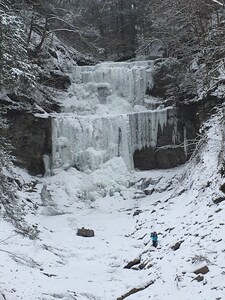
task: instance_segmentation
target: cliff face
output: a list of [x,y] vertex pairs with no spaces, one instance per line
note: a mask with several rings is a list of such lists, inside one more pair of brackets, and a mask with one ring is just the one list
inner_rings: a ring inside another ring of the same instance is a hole
[[43,155],[46,154],[50,155],[52,151],[51,132],[51,118],[37,117],[33,113],[21,110],[8,110],[7,115],[9,122],[8,138],[13,146],[12,154],[16,157],[16,163],[22,167],[28,170],[31,175],[44,174],[44,170]]

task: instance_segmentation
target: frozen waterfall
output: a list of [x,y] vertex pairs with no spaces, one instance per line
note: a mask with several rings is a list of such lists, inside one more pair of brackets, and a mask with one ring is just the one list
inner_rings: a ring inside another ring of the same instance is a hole
[[129,63],[125,62],[121,63],[104,63],[94,66],[79,67],[75,67],[73,78],[73,83],[81,85],[87,85],[90,93],[92,87],[94,91],[97,90],[98,94],[102,92],[100,90],[108,88],[108,93],[117,96],[126,98],[129,103],[133,106],[138,105],[144,105],[144,98],[146,93],[146,89],[151,88],[153,84],[151,74],[153,65],[153,61],[145,61],[136,63],[138,62]]
[[145,62],[103,63],[93,66],[79,66],[75,67],[71,76],[72,84],[66,98],[62,99],[63,112],[52,119],[53,129],[53,137],[52,163],[53,169],[62,168],[66,169],[73,166],[82,171],[97,170],[101,164],[115,157],[121,156],[130,170],[134,167],[133,160],[134,151],[147,147],[156,148],[159,131],[163,131],[168,124],[176,126],[176,120],[172,107],[162,108],[157,107],[162,103],[159,99],[148,96],[148,91],[153,87],[152,75],[152,71],[154,63],[151,61],[143,61]]
[[127,134],[127,115],[121,115],[113,118],[107,117],[96,118],[62,115],[62,117],[53,120],[54,125],[53,136],[53,166],[67,168],[71,166],[74,166],[83,171],[98,169],[99,165],[114,157],[122,156],[129,166],[130,163]]

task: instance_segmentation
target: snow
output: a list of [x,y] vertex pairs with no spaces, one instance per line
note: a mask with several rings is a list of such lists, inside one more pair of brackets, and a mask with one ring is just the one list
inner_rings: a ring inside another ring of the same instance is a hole
[[[141,172],[128,170],[122,158],[116,157],[104,163],[96,170],[85,173],[70,167],[67,171],[60,169],[51,177],[33,177],[17,167],[14,171],[24,186],[18,193],[18,200],[23,206],[27,223],[38,228],[40,237],[36,240],[31,240],[18,234],[13,226],[5,220],[3,210],[1,214],[1,239],[0,243],[1,261],[1,292],[7,300],[35,300],[72,299],[83,300],[87,299],[110,300],[120,299],[134,288],[145,288],[125,298],[131,300],[137,299],[141,300],[152,299],[157,300],[224,299],[224,261],[225,257],[224,238],[225,232],[223,211],[225,202],[214,204],[213,200],[224,195],[219,188],[224,181],[219,172],[220,164],[219,160],[222,140],[221,113],[216,113],[203,129],[207,136],[198,148],[198,153],[185,165],[169,170],[157,170]],[[193,272],[203,265],[208,265],[209,271],[201,282],[194,280],[197,276]],[[77,229],[82,227],[94,230],[96,236],[89,238],[76,236]],[[154,230],[158,231],[159,245],[156,249],[151,246],[150,233]],[[136,258],[140,258],[143,267],[130,269],[123,268]],[[28,186],[33,180],[38,183],[31,193]],[[180,240],[180,248],[175,251],[170,248]],[[143,190],[152,190],[152,194],[146,195]]]

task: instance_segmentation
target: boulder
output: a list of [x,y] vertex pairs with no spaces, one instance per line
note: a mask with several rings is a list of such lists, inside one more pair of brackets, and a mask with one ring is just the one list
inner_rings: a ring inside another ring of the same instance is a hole
[[138,258],[134,259],[134,260],[129,262],[124,268],[130,269],[135,265],[140,264],[140,258]]
[[194,272],[196,275],[201,274],[205,274],[209,272],[209,269],[206,265],[204,266],[200,268],[199,268],[195,271]]
[[203,275],[199,275],[197,276],[192,280],[195,280],[199,282],[203,281],[204,280],[204,276]]
[[142,210],[138,209],[133,213],[133,216],[136,216],[140,214],[141,212],[142,214]]
[[179,249],[181,244],[184,242],[182,240],[177,242],[172,246],[171,245],[171,249],[175,251]]
[[94,234],[94,230],[90,229],[87,229],[83,227],[80,229],[78,229],[77,234],[78,236],[87,237],[92,237],[96,234]]

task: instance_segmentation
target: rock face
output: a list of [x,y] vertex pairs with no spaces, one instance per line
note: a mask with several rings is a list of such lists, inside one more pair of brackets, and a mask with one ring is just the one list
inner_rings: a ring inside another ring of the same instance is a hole
[[174,109],[170,111],[169,110],[168,121],[162,130],[159,126],[157,134],[157,142],[155,147],[145,147],[139,150],[139,149],[135,151],[133,156],[134,164],[135,168],[142,170],[159,169],[163,169],[172,168],[181,164],[185,163],[187,159],[186,153],[184,148],[185,132],[185,123],[181,122],[178,118],[178,113],[176,109]]
[[43,154],[51,155],[52,150],[51,133],[51,122],[50,118],[35,117],[32,113],[20,110],[8,110],[7,115],[9,122],[9,128],[7,137],[10,141],[13,147],[12,153],[17,159],[16,163],[20,165],[21,167],[26,168],[31,175],[44,174],[45,168],[44,170]]
[[186,157],[182,147],[177,146],[173,147],[168,146],[164,148],[156,148],[156,151],[151,148],[145,148],[139,151],[139,150],[135,151],[134,156],[134,164],[135,168],[137,168],[141,170],[147,170],[159,168],[159,169],[163,169],[172,168],[186,162]]
[[43,74],[41,78],[40,77],[40,82],[44,85],[52,87],[58,89],[66,90],[70,85],[71,84],[70,79],[69,77],[59,72],[53,71],[51,71],[49,75],[48,73],[44,78]]

